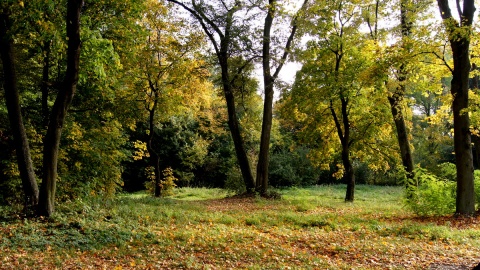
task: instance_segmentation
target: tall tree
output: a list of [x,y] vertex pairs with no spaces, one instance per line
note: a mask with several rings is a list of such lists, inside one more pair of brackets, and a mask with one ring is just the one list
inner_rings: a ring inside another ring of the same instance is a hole
[[475,202],[473,156],[472,152],[469,115],[467,111],[468,107],[469,75],[471,67],[469,56],[469,50],[473,19],[475,10],[474,0],[463,0],[463,7],[458,0],[456,1],[459,18],[455,19],[452,14],[448,0],[437,0],[438,5],[444,25],[448,35],[452,52],[454,66],[452,71],[451,92],[453,98],[452,107],[454,123],[454,146],[457,174],[456,214],[461,215],[472,215],[475,211]]
[[[274,84],[287,58],[298,26],[297,23],[297,19],[298,13],[295,16],[291,25],[292,26],[290,34],[287,39],[282,55],[275,70],[272,73],[271,39],[272,41],[271,33],[274,20],[279,10],[278,1],[274,0],[269,0],[267,6],[267,14],[265,18],[262,41],[262,59],[263,73],[264,93],[265,91],[263,114],[262,129],[260,145],[260,149],[257,167],[256,182],[256,189],[262,194],[266,194],[268,186],[268,175],[270,139],[272,124],[273,108]],[[305,0],[299,11],[302,12],[308,1]]]
[[297,73],[293,90],[285,96],[290,98],[292,114],[302,125],[301,132],[306,133],[308,142],[314,149],[310,156],[320,166],[329,168],[330,164],[340,159],[341,163],[337,165],[336,177],[343,177],[347,185],[345,201],[354,201],[355,183],[354,162],[369,160],[371,168],[387,168],[390,157],[382,150],[384,142],[390,140],[391,126],[385,122],[386,108],[381,91],[377,91],[368,75],[375,59],[376,47],[368,36],[358,30],[364,21],[357,1],[343,1],[330,1],[328,5],[317,3],[309,7],[305,28],[306,32],[312,40],[307,43],[307,48],[298,54],[298,58],[303,64],[302,69]]
[[[402,163],[408,179],[413,179],[414,175],[414,165],[411,148],[408,137],[408,131],[406,126],[404,114],[402,111],[403,100],[406,93],[406,79],[408,75],[407,61],[403,60],[400,64],[397,73],[398,83],[392,92],[389,92],[388,100],[389,100],[391,111],[395,125]],[[400,0],[400,13],[401,43],[401,47],[407,54],[411,46],[410,41],[412,26],[412,1],[406,0]]]
[[232,71],[230,65],[229,60],[231,56],[237,54],[235,47],[240,46],[239,41],[243,39],[249,44],[249,40],[239,26],[235,24],[239,12],[244,7],[240,0],[229,4],[222,0],[217,7],[204,3],[206,2],[197,3],[197,1],[193,0],[191,6],[188,6],[182,2],[175,0],[167,0],[182,7],[190,13],[200,24],[203,30],[208,37],[214,49],[221,71],[221,80],[228,113],[228,124],[232,137],[238,162],[246,188],[247,192],[252,192],[255,188],[255,183],[243,140],[241,135],[239,121],[237,116],[233,84],[242,70]]
[[43,175],[38,208],[38,215],[50,216],[54,210],[57,175],[58,155],[61,135],[68,109],[70,105],[76,90],[78,80],[80,52],[81,43],[80,36],[80,15],[83,4],[83,0],[68,0],[67,5],[66,23],[67,43],[67,66],[66,73],[61,88],[58,93],[50,114],[50,119],[46,135],[44,139],[43,158]]
[[4,77],[4,83],[3,87],[5,92],[5,98],[10,124],[14,139],[18,166],[25,196],[25,205],[36,206],[38,202],[39,193],[30,152],[30,148],[23,121],[20,102],[14,54],[13,45],[13,34],[11,31],[10,6],[2,4],[0,7],[0,51],[2,62]]

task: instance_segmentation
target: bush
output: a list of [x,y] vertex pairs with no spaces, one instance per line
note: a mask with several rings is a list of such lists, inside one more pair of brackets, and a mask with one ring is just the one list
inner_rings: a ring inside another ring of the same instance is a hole
[[[406,206],[416,214],[421,216],[440,215],[450,214],[455,212],[456,202],[456,169],[454,164],[450,163],[444,163],[439,165],[438,166],[438,173],[434,174],[422,168],[418,168],[415,172],[415,177],[411,183],[410,181],[406,194]],[[476,170],[475,173],[475,190],[477,203],[480,203],[480,171]]]
[[305,148],[299,147],[292,151],[289,149],[282,149],[271,154],[269,169],[269,177],[270,185],[276,187],[306,186],[317,184],[320,173],[320,171],[313,166],[307,155],[308,155],[309,150]]
[[[172,196],[177,185],[175,183],[178,179],[174,176],[173,171],[170,167],[168,167],[162,171],[163,178],[161,180],[159,186],[160,184],[161,196],[163,197]],[[148,177],[150,181],[146,182],[145,186],[149,192],[149,193],[154,194],[155,188],[155,176],[154,167],[150,166],[146,168]]]

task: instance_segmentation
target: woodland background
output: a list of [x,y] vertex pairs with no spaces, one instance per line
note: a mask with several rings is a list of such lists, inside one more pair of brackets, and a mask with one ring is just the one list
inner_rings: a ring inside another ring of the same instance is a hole
[[[112,196],[118,193],[149,189],[157,196],[168,196],[173,186],[224,188],[240,193],[255,191],[268,197],[268,187],[297,187],[338,183],[347,183],[346,201],[353,201],[355,184],[404,185],[411,207],[418,213],[446,213],[473,214],[476,210],[474,187],[478,198],[479,180],[472,171],[480,165],[477,61],[479,45],[474,1],[463,1],[451,12],[446,1],[369,1],[343,0],[292,2],[270,1],[108,1],[9,1],[0,3],[2,30],[2,57],[0,121],[0,202],[6,206],[22,202],[33,205],[40,201],[39,215],[52,215],[55,204],[95,196]],[[299,67],[292,83],[293,70],[279,71],[289,61]],[[466,96],[467,106],[452,106],[455,97]],[[454,138],[467,144],[465,152],[455,151]],[[467,182],[468,195],[459,197],[458,187]],[[465,123],[460,132],[454,132],[455,123]],[[17,93],[17,102],[12,102],[11,93]],[[19,167],[22,159],[31,166]],[[18,118],[12,117],[15,103]]]

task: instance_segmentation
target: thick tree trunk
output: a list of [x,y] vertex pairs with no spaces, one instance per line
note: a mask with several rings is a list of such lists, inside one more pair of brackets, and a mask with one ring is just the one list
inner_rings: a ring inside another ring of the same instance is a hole
[[468,49],[469,45],[466,39],[463,44],[454,44],[457,42],[452,42],[452,48],[454,59],[454,65],[453,78],[451,84],[451,93],[453,96],[452,108],[454,117],[454,148],[457,171],[457,186],[456,209],[456,214],[469,215],[475,212],[474,170],[473,165],[473,157],[471,144],[470,123],[468,114],[464,110],[468,108],[468,80],[470,67]]
[[58,156],[61,134],[68,109],[75,93],[78,80],[80,51],[81,44],[80,37],[80,14],[83,0],[69,0],[67,4],[67,11],[66,22],[68,43],[67,54],[67,68],[64,80],[57,96],[51,112],[47,133],[44,139],[43,160],[43,179],[40,191],[38,214],[44,216],[50,216],[54,211],[54,204],[56,188]]
[[463,1],[463,10],[459,12],[461,15],[460,22],[455,21],[452,16],[449,6],[448,0],[437,0],[441,14],[445,26],[449,35],[450,43],[452,50],[454,65],[451,84],[451,93],[453,97],[452,107],[454,122],[454,145],[457,173],[456,215],[471,215],[475,213],[475,204],[474,175],[469,116],[465,110],[468,109],[469,75],[470,69],[469,48],[471,32],[463,30],[466,28],[471,28],[475,11],[474,0],[467,0]]
[[16,152],[17,161],[25,197],[25,205],[31,207],[37,206],[38,200],[39,192],[34,172],[34,168],[31,158],[29,145],[21,113],[20,101],[16,75],[12,44],[12,38],[8,32],[10,28],[8,15],[5,9],[0,15],[0,52],[2,61],[4,76],[4,82],[5,98],[9,120],[13,135]]

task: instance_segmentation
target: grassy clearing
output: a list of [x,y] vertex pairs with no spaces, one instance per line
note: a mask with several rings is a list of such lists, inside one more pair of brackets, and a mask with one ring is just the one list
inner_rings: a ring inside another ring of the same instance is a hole
[[160,268],[215,269],[219,268],[276,269],[288,268],[317,269],[424,269],[433,264],[451,264],[472,266],[480,261],[480,218],[456,219],[451,217],[417,218],[405,211],[401,203],[402,187],[357,186],[356,203],[343,203],[345,186],[323,186],[319,187],[278,190],[284,197],[280,200],[267,200],[260,198],[223,198],[232,194],[216,189],[179,189],[172,198],[156,199],[143,194],[122,195],[110,200],[96,199],[86,202],[78,201],[59,205],[56,214],[49,220],[38,219],[22,220],[12,215],[9,208],[0,208],[0,269],[39,268],[82,268],[131,269]]

